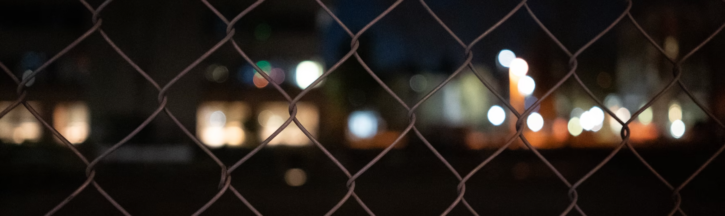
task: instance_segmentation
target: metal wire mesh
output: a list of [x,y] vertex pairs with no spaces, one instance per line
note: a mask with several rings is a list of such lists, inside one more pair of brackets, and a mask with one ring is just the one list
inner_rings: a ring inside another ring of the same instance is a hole
[[[359,39],[365,32],[396,8],[403,0],[396,1],[357,32],[353,32],[336,15],[331,9],[320,0],[316,2],[351,37],[350,50],[309,86],[314,86],[336,71],[342,63],[353,57],[378,84],[398,102],[400,107],[408,111],[409,122],[401,134],[363,167],[355,172],[349,170],[296,119],[297,104],[312,88],[307,88],[295,96],[290,95],[265,73],[259,73],[288,101],[290,117],[270,136],[245,156],[230,165],[224,164],[193,134],[175,116],[168,105],[167,91],[191,70],[222,46],[231,45],[241,57],[258,71],[262,71],[237,43],[233,37],[236,32],[234,25],[266,0],[258,0],[230,19],[226,17],[208,1],[202,0],[204,5],[226,24],[226,36],[176,75],[163,86],[153,79],[122,50],[103,29],[101,13],[113,0],[107,0],[95,8],[84,0],[80,0],[81,4],[92,13],[93,26],[83,34],[23,79],[19,79],[0,61],[0,67],[17,85],[17,99],[8,107],[4,107],[0,115],[0,119],[21,104],[48,130],[65,144],[86,166],[86,180],[70,195],[45,214],[52,215],[65,206],[91,185],[123,215],[132,215],[94,180],[98,164],[115,150],[123,146],[163,112],[209,157],[215,161],[220,170],[219,191],[191,215],[201,215],[224,194],[230,192],[257,216],[263,214],[231,184],[231,174],[263,148],[289,125],[294,123],[347,177],[347,192],[337,203],[331,204],[329,210],[325,215],[332,215],[351,198],[370,215],[375,215],[375,211],[366,205],[364,199],[355,193],[356,180],[390,151],[406,136],[416,136],[450,171],[459,181],[457,188],[458,195],[446,209],[441,209],[441,215],[446,215],[459,205],[463,205],[472,215],[479,215],[474,205],[465,200],[466,183],[470,178],[504,151],[517,140],[521,140],[536,157],[555,173],[559,180],[568,187],[569,205],[561,211],[561,215],[568,215],[571,211],[585,216],[586,209],[580,208],[577,203],[579,196],[576,189],[607,163],[626,146],[664,185],[671,189],[674,202],[668,215],[686,215],[680,205],[683,199],[679,192],[685,187],[725,149],[724,144],[679,185],[673,185],[643,158],[629,140],[630,134],[629,124],[646,109],[652,106],[664,93],[677,86],[724,131],[725,125],[703,103],[696,99],[686,85],[681,81],[683,63],[704,46],[725,28],[724,23],[685,55],[679,58],[670,58],[665,52],[640,25],[630,12],[633,2],[626,0],[626,7],[614,21],[579,49],[571,49],[563,45],[555,35],[550,32],[524,0],[519,3],[497,22],[469,43],[462,41],[424,0],[419,2],[444,30],[464,49],[465,61],[442,82],[414,104],[405,103],[366,63],[358,53]],[[96,158],[90,159],[85,156],[44,119],[27,100],[26,84],[59,58],[67,53],[92,34],[98,34],[133,68],[158,90],[158,107],[135,129]],[[466,174],[461,174],[447,161],[415,126],[417,108],[450,81],[467,69],[471,70],[490,92],[516,116],[515,133],[491,155]],[[567,180],[537,149],[532,146],[524,135],[524,121],[542,101],[548,97],[571,78],[598,104],[621,125],[621,142],[591,170],[574,182]],[[530,17],[569,58],[568,72],[541,96],[531,107],[519,113],[476,69],[471,62],[475,54],[470,49],[508,20],[512,15],[524,9]],[[631,22],[638,30],[673,66],[672,80],[642,107],[632,114],[629,120],[621,119],[598,99],[577,75],[578,57],[617,25],[627,21]]]

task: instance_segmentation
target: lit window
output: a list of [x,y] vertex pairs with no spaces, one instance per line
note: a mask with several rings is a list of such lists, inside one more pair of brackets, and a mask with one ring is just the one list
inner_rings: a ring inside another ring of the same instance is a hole
[[[261,111],[258,115],[258,120],[261,126],[260,136],[260,140],[265,140],[277,130],[289,117],[289,104],[285,102],[273,102],[264,104],[260,108]],[[284,130],[271,140],[268,145],[273,146],[279,145],[300,146],[311,144],[311,142],[307,136],[300,130],[294,122],[291,122]],[[313,136],[317,135],[319,120],[319,113],[317,107],[312,104],[302,102],[297,104],[297,113],[296,117],[300,122]]]
[[[85,102],[69,102],[65,103],[59,103],[55,108],[53,114],[53,125],[56,130],[72,144],[79,144],[84,142],[88,137],[90,133],[90,116],[88,107]],[[57,138],[56,141],[61,142]]]
[[[12,110],[0,119],[0,140],[6,143],[11,143],[20,144],[27,141],[32,142],[38,142],[42,135],[43,131],[40,124],[30,112],[21,104]],[[5,101],[0,103],[0,110],[10,106],[13,102]],[[29,102],[32,107],[37,111],[40,112],[40,106],[35,102]]]
[[197,135],[203,143],[210,147],[215,148],[220,147],[225,145],[230,146],[241,146],[245,144],[246,136],[246,131],[243,124],[249,116],[250,111],[248,106],[242,102],[228,102],[214,101],[212,102],[206,102],[201,104],[197,112]]

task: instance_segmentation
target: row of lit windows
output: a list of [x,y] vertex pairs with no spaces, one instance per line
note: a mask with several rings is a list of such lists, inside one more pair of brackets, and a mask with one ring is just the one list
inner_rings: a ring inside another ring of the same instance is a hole
[[[67,139],[70,143],[77,144],[84,142],[88,137],[90,133],[90,119],[88,106],[83,102],[64,102],[56,105],[53,110],[53,119],[52,123],[53,127]],[[40,141],[44,130],[38,120],[24,107],[20,105],[8,113],[0,119],[0,140],[5,143],[11,143],[20,144],[26,142],[36,142]],[[43,107],[37,102],[28,102],[35,110],[39,110]],[[9,107],[13,102],[0,102],[0,107]]]
[[[206,145],[213,148],[225,146],[235,147],[250,146],[252,137],[256,135],[259,142],[268,139],[289,117],[289,105],[285,102],[274,102],[262,103],[259,107],[256,117],[259,129],[256,134],[244,126],[251,119],[252,111],[248,104],[240,101],[209,101],[201,104],[197,111],[197,137]],[[52,115],[52,126],[72,144],[83,143],[88,138],[91,131],[90,126],[90,112],[86,102],[63,102],[55,105]],[[40,122],[21,104],[0,119],[0,140],[5,143],[39,142],[45,130]],[[377,136],[381,119],[377,113],[372,111],[358,111],[351,114],[348,124],[348,137],[352,143],[351,148],[368,148],[375,145],[384,146],[388,141],[392,141],[397,134],[385,133],[381,136]],[[311,144],[310,140],[295,123],[292,122],[269,142],[268,146],[302,146]],[[301,101],[297,106],[296,118],[312,136],[317,137],[320,117],[318,108],[313,104]],[[35,110],[42,110],[42,105],[37,102],[28,102]],[[9,107],[13,102],[0,102],[0,107]],[[60,144],[60,139],[54,139]]]
[[[242,102],[217,102],[204,102],[199,108],[197,114],[197,134],[201,141],[210,147],[231,146],[242,146],[247,145],[247,138],[250,133],[243,124],[249,119],[251,111],[248,105]],[[257,117],[260,128],[258,135],[259,140],[265,140],[277,130],[289,117],[288,108],[288,104],[284,102],[270,102],[261,105]],[[312,143],[293,121],[280,133],[271,140],[268,145],[272,146],[279,145],[300,146]],[[319,117],[319,112],[316,106],[309,103],[302,102],[297,104],[297,118],[302,125],[314,136],[318,133]]]

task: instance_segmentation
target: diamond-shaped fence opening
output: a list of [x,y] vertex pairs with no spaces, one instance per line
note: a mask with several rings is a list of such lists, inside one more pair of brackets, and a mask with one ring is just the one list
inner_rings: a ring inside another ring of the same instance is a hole
[[[722,57],[725,5],[718,1],[688,2],[623,1],[615,2],[530,2],[362,1],[230,1],[86,2],[51,2],[33,1],[0,3],[0,65],[4,78],[0,82],[0,166],[2,173],[0,215],[61,215],[106,214],[137,215],[377,215],[722,215],[725,196],[720,188],[722,162],[725,94]],[[592,16],[592,10],[607,16]]]

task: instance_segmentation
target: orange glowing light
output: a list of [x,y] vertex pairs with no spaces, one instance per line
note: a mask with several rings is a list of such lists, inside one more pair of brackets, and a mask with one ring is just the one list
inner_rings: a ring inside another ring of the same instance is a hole
[[534,148],[541,149],[549,149],[554,147],[548,143],[547,142],[548,135],[542,131],[537,132],[529,131],[528,130],[523,133],[526,138],[526,139]]
[[254,85],[258,88],[262,88],[266,87],[269,83],[269,81],[267,80],[261,75],[257,72],[256,72],[253,78],[253,81]]
[[[377,133],[374,137],[367,139],[352,140],[349,144],[350,148],[357,149],[380,149],[385,148],[392,144],[398,137],[400,135],[400,131],[382,131]],[[398,149],[402,148],[406,145],[407,141],[406,137],[404,137],[392,148]]]
[[559,142],[560,143],[565,141],[569,138],[568,127],[568,121],[562,118],[557,118],[553,123],[552,130],[552,134],[555,142]]
[[641,123],[637,122],[633,122],[629,124],[630,132],[631,132],[630,137],[629,137],[631,141],[636,142],[640,142],[653,140],[659,137],[659,132],[655,125],[653,124],[649,124],[645,125]]
[[466,133],[465,142],[466,146],[470,149],[477,150],[483,149],[485,146],[485,134],[481,132],[475,131],[467,134]]

